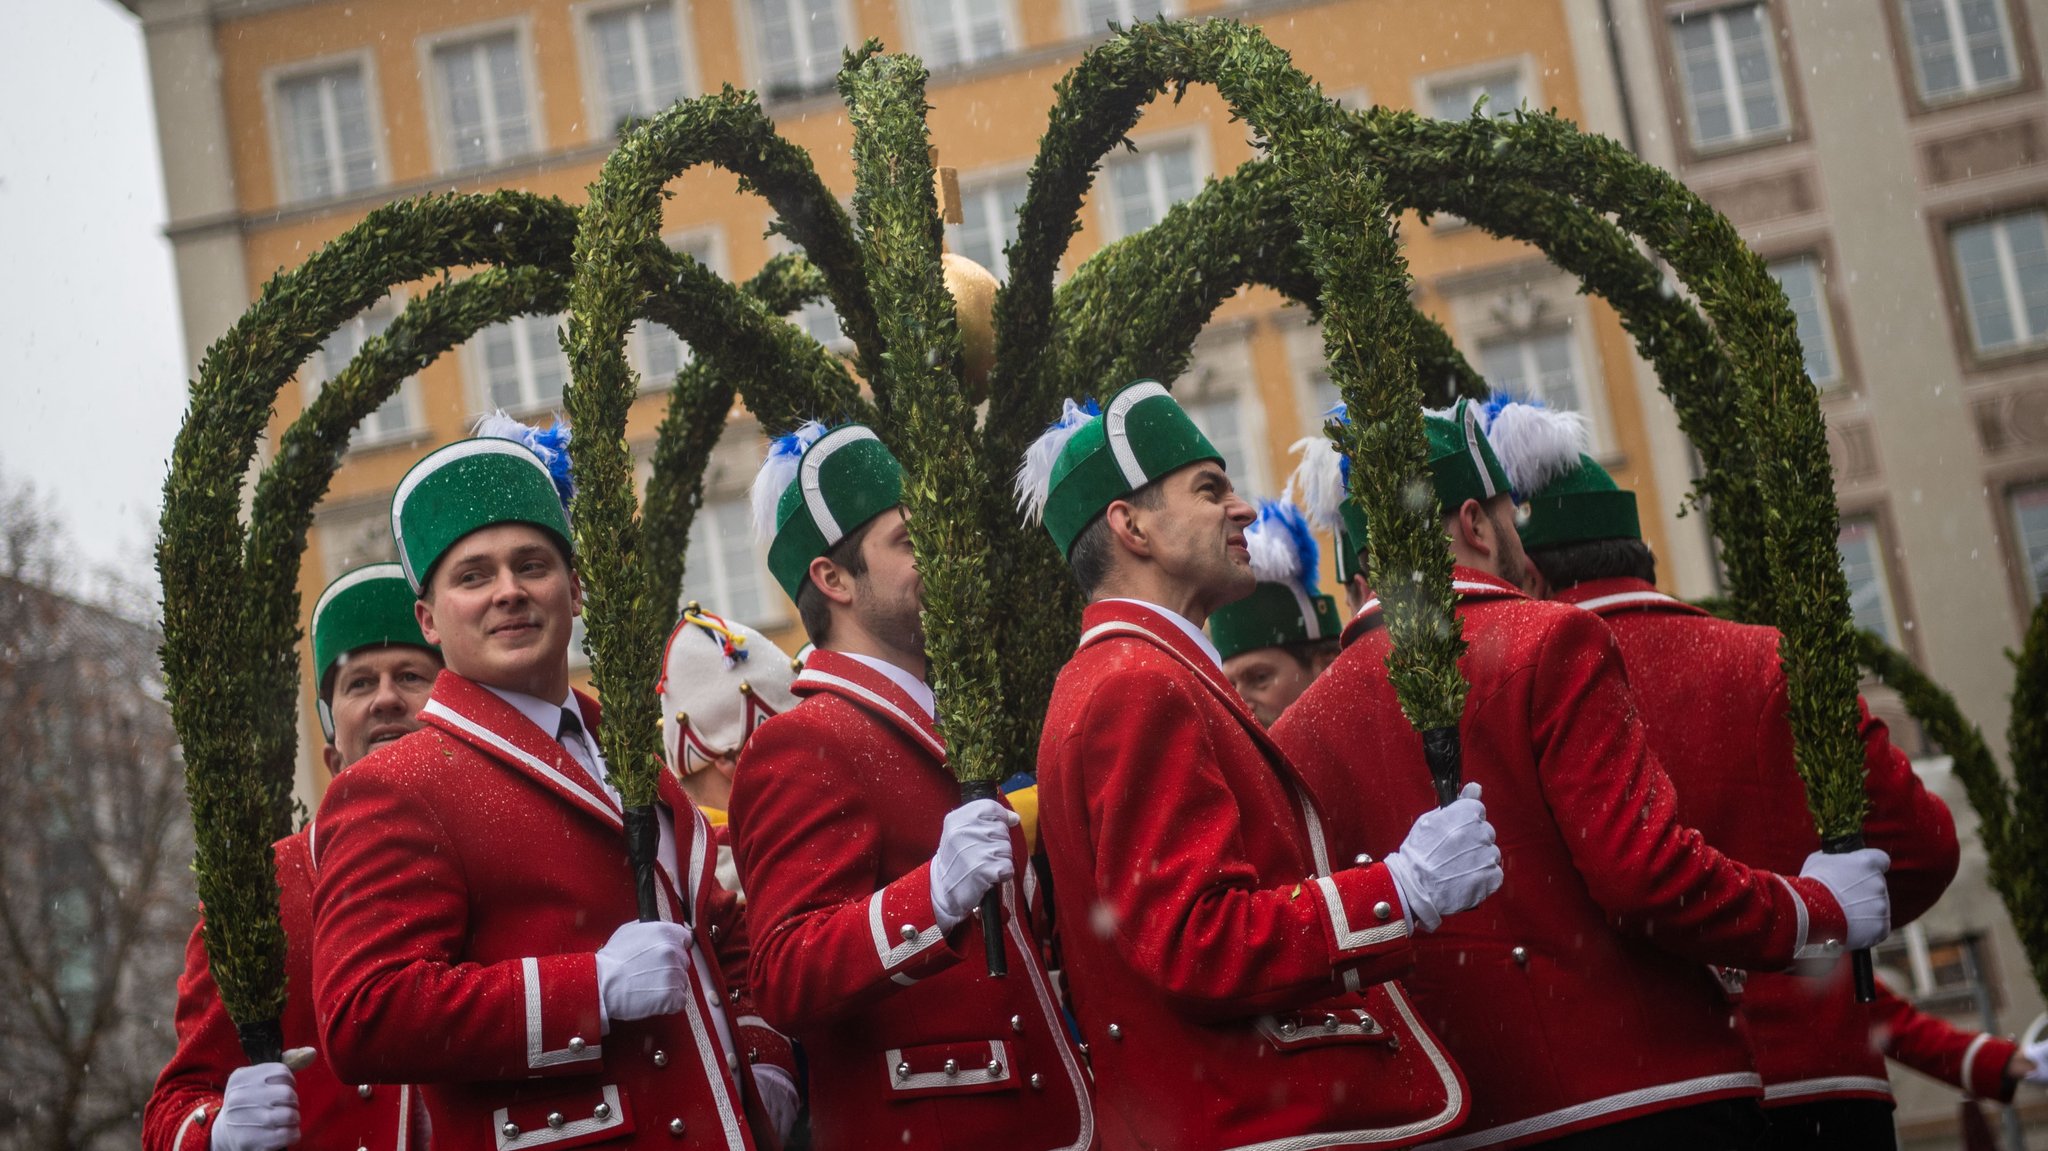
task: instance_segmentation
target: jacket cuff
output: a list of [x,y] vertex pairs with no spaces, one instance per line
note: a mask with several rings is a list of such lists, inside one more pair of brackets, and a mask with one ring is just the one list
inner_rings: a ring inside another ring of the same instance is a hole
[[961,954],[941,928],[931,897],[931,869],[928,861],[874,893],[868,901],[867,912],[871,938],[881,968],[896,984],[908,986],[956,962]]
[[209,1151],[211,1125],[218,1115],[224,1101],[222,1096],[211,1096],[192,1107],[181,1122],[174,1137],[171,1151]]
[[1846,916],[1828,888],[1818,880],[1780,875],[1778,879],[1783,883],[1792,903],[1795,915],[1795,937],[1792,942],[1792,961],[1802,963],[1830,963],[1841,955],[1847,934]]
[[1341,966],[1389,949],[1389,945],[1405,946],[1412,932],[1393,877],[1384,864],[1345,869],[1331,876],[1315,877],[1312,890],[1331,945],[1332,966]]
[[788,1074],[794,1083],[798,1078],[793,1044],[790,1039],[774,1029],[760,1015],[741,1015],[735,1021],[736,1044],[744,1053],[747,1066],[770,1066],[778,1068]]
[[1970,1097],[2011,1103],[2018,1083],[2006,1077],[2005,1071],[2018,1047],[2015,1043],[1988,1033],[1979,1033],[1971,1043],[1964,1054],[1960,1071],[1961,1086]]
[[534,1074],[590,1073],[602,1059],[603,1009],[597,978],[594,952],[525,958],[520,961],[527,1070]]

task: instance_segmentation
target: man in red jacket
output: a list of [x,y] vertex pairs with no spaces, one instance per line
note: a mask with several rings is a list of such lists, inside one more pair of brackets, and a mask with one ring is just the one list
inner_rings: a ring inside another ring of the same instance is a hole
[[[1641,538],[1634,494],[1620,489],[1585,449],[1584,421],[1575,414],[1512,402],[1497,409],[1492,425],[1507,473],[1517,490],[1530,493],[1520,535],[1548,596],[1601,617],[1616,638],[1644,719],[1650,746],[1677,790],[1677,817],[1730,856],[1757,867],[1788,871],[1820,846],[1797,772],[1777,630],[1722,620],[1655,590],[1655,559]],[[1775,971],[1730,972],[1764,1088],[1773,1148],[1890,1148],[1896,1145],[1885,1062],[1871,1043],[1872,1011],[1855,1001],[1847,964],[1824,980]],[[1960,854],[1952,818],[1942,801],[1925,790],[1881,723],[1862,710],[1866,792],[1865,842],[1891,856],[1887,878],[1894,928],[1913,921],[1937,900],[1955,874]]]
[[[280,1063],[249,1065],[215,987],[199,929],[191,937],[176,1010],[177,1051],[160,1075],[143,1115],[143,1151],[267,1151],[292,1145],[312,1151],[386,1150],[418,1146],[419,1108],[410,1087],[344,1084],[318,1055],[311,989],[313,867],[311,826],[274,844],[281,914],[287,941],[287,998],[283,1022],[285,1043],[314,1057],[295,1072]],[[441,666],[439,655],[422,637],[413,614],[414,597],[398,564],[382,562],[348,571],[325,588],[312,612],[313,673],[327,768],[336,775],[375,749],[419,728],[417,715]]]
[[[1427,417],[1431,476],[1453,554],[1470,692],[1460,727],[1467,777],[1484,784],[1507,878],[1498,896],[1419,942],[1410,986],[1423,1015],[1464,1067],[1474,1089],[1471,1129],[1437,1145],[1447,1148],[1544,1145],[1577,1148],[1751,1148],[1762,1136],[1761,1085],[1708,963],[1769,969],[1875,942],[1887,930],[1882,851],[1810,859],[1799,878],[1750,869],[1721,854],[1678,818],[1672,786],[1650,752],[1618,651],[1606,628],[1586,611],[1528,600],[1517,588],[1529,577],[1515,527],[1508,482],[1469,404]],[[1345,629],[1345,652],[1274,728],[1274,737],[1314,784],[1350,792],[1332,834],[1332,849],[1378,854],[1396,845],[1408,820],[1434,803],[1420,739],[1403,717],[1385,669],[1389,646],[1373,603]]]
[[567,650],[580,599],[565,511],[549,469],[528,444],[485,436],[444,446],[413,467],[394,492],[392,524],[423,636],[441,647],[446,664],[422,712],[425,727],[366,757],[331,786],[318,818],[313,987],[324,1053],[343,1077],[387,1077],[421,1085],[438,1151],[520,1151],[524,1148],[709,1146],[734,1151],[773,1148],[797,1109],[786,1045],[751,1016],[744,980],[746,941],[735,897],[715,881],[708,827],[669,774],[660,773],[658,922],[638,922],[633,871],[623,849],[622,812],[596,741],[598,706],[569,688]]
[[1088,601],[1079,651],[1059,674],[1039,749],[1040,837],[1051,862],[1058,928],[1076,1020],[1091,1053],[1105,1147],[1174,1149],[1400,1147],[1454,1130],[1470,1104],[1462,1076],[1393,979],[1410,963],[1416,933],[1433,931],[1487,897],[1501,882],[1498,853],[1476,786],[1451,807],[1426,811],[1384,862],[1331,860],[1326,819],[1335,806],[1357,802],[1347,791],[1321,789],[1299,775],[1232,689],[1201,626],[1215,608],[1249,595],[1255,582],[1243,536],[1254,512],[1236,493],[1218,454],[1160,383],[1142,380],[1111,397],[1098,416],[1074,404],[1031,450],[1018,477],[1020,502],[1049,529]]
[[[901,505],[898,463],[868,427],[808,425],[773,445],[755,486],[756,525],[769,544],[769,569],[793,598],[814,646],[792,688],[802,702],[754,732],[735,771],[731,815],[735,852],[757,930],[751,968],[760,1010],[802,1043],[809,1062],[812,1126],[819,1145],[1085,1151],[1095,1145],[1095,1122],[1080,1056],[1068,1040],[1028,917],[1018,817],[997,799],[962,804],[935,723],[933,692],[927,684],[919,579]],[[1006,979],[988,976],[983,933],[1003,931],[1011,969]],[[973,914],[990,889],[1000,889],[1006,914],[998,924]]]

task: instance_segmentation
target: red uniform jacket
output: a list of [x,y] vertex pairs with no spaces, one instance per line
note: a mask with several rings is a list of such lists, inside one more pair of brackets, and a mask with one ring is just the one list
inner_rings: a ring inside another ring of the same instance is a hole
[[[765,1121],[749,1130],[749,1113],[759,1111],[742,1058],[786,1058],[786,1047],[751,1015],[743,980],[747,949],[735,898],[715,882],[709,828],[667,772],[659,777],[663,802],[674,817],[674,853],[662,860],[659,893],[664,919],[686,918],[712,970],[680,1014],[603,1026],[594,952],[638,911],[617,804],[557,742],[496,695],[452,672],[443,671],[421,716],[426,726],[355,764],[332,784],[318,818],[319,881],[315,899],[314,987],[324,1053],[344,1077],[400,1078],[419,1084],[431,1115],[435,1151],[690,1146],[746,1151],[776,1143]],[[710,1009],[723,1006],[737,1050],[725,1052]],[[578,696],[587,730],[598,731],[597,705]]]
[[[197,927],[188,944],[185,970],[179,981],[176,1016],[177,1050],[162,1072],[143,1113],[143,1151],[205,1151],[230,1073],[248,1063],[233,1023],[221,1003]],[[294,1077],[301,1113],[301,1151],[404,1151],[418,1145],[411,1135],[417,1121],[415,1092],[405,1086],[354,1086],[338,1079],[324,1054]],[[274,844],[281,916],[287,943],[286,965],[288,994],[282,1024],[286,1047],[319,1047],[311,994],[314,872],[309,844],[310,828]]]
[[2005,1069],[2018,1049],[2017,1043],[1988,1033],[1968,1031],[1922,1011],[1879,982],[1876,1002],[1868,1006],[1873,1022],[1872,1038],[1883,1054],[1922,1074],[1960,1088],[1973,1098],[1991,1099],[2010,1104],[2018,1084],[2005,1078]]
[[1392,979],[1410,963],[1412,942],[1394,883],[1382,865],[1331,870],[1325,857],[1323,813],[1350,794],[1313,794],[1243,704],[1204,649],[1161,609],[1114,599],[1087,608],[1080,649],[1057,678],[1039,752],[1040,837],[1051,860],[1055,909],[1072,1004],[1092,1058],[1105,1147],[1209,1151],[1265,1145],[1295,1149],[1404,1146],[1453,1129],[1467,1111],[1465,1081]]
[[[980,919],[971,917],[948,937],[937,926],[930,896],[930,864],[946,814],[960,802],[960,788],[946,766],[945,748],[925,710],[885,675],[838,652],[815,650],[792,686],[802,704],[765,722],[750,738],[735,774],[732,808],[735,848],[755,924],[751,980],[763,1015],[803,1043],[810,1069],[812,1130],[820,1149],[860,1146],[1086,1151],[1095,1141],[1086,1072],[1067,1035],[1027,917],[1005,916],[1009,977],[988,978]],[[1002,890],[1007,909],[1025,906],[1029,868],[1021,831],[1010,834],[1020,874]]]
[[[1556,597],[1602,616],[1619,644],[1654,753],[1677,789],[1679,821],[1698,830],[1719,850],[1751,866],[1793,874],[1819,845],[1795,766],[1784,677],[1775,629],[1721,620],[1630,578],[1584,583]],[[1854,1001],[1849,966],[1841,963],[1827,979],[1764,971],[1750,975],[1739,1001],[1768,1105],[1844,1097],[1891,1100],[1883,1059],[1871,1045],[1871,1009]],[[1943,802],[1923,789],[1905,756],[1890,743],[1886,726],[1864,710],[1862,729],[1869,810],[1864,827],[1866,843],[1892,855],[1888,879],[1894,928],[1903,926],[1931,907],[1954,876],[1960,854],[1952,818]]]
[[[1673,788],[1649,751],[1618,650],[1605,626],[1583,610],[1527,599],[1500,581],[1461,565],[1455,573],[1467,652],[1460,664],[1471,684],[1461,727],[1465,779],[1478,782],[1503,855],[1504,885],[1492,898],[1416,940],[1416,971],[1407,981],[1423,1014],[1465,1069],[1475,1096],[1469,1130],[1443,1143],[1446,1147],[1510,1146],[1711,1099],[1761,1095],[1761,1085],[1709,963],[1779,969],[1812,943],[1842,939],[1845,919],[1820,883],[1751,870],[1721,855],[1677,818]],[[1347,797],[1335,837],[1342,850],[1383,855],[1399,847],[1415,819],[1434,804],[1420,738],[1402,714],[1384,666],[1390,645],[1373,603],[1346,629],[1343,655],[1276,723],[1273,737],[1318,787]]]

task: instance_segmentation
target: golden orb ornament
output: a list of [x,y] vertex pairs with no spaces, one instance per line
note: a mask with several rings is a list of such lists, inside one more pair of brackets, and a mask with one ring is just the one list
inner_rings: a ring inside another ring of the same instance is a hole
[[975,261],[954,253],[941,254],[945,285],[954,302],[961,340],[965,390],[969,403],[978,404],[987,398],[989,377],[995,359],[995,336],[993,324],[993,306],[998,284],[994,275]]

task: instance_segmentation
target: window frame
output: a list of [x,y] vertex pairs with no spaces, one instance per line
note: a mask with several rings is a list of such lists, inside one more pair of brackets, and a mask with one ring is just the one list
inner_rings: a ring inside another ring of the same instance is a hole
[[[1436,120],[1437,93],[1443,88],[1470,84],[1512,72],[1522,92],[1522,103],[1533,110],[1545,107],[1538,82],[1539,72],[1532,56],[1526,52],[1419,75],[1413,79],[1413,93],[1417,114]],[[1511,113],[1513,108],[1499,111],[1488,111],[1490,116],[1500,117]],[[1469,107],[1460,119],[1469,118]]]
[[1857,379],[1849,349],[1842,300],[1836,276],[1828,274],[1833,262],[1833,254],[1824,244],[1794,246],[1759,252],[1768,266],[1800,260],[1813,262],[1818,280],[1816,298],[1820,300],[1823,312],[1821,319],[1834,367],[1834,375],[1826,381],[1813,380],[1817,394],[1825,396],[1850,389]]
[[[766,66],[759,43],[759,32],[752,8],[755,0],[739,0],[734,4],[735,22],[739,38],[740,58],[749,87],[759,93],[762,103],[768,106],[817,99],[832,92],[833,75],[829,74],[814,81],[806,82],[799,91],[780,93],[772,91],[767,81]],[[858,43],[860,34],[849,0],[821,0],[832,7],[846,45]],[[787,5],[800,0],[772,0]]]
[[2036,212],[2048,219],[2048,197],[2038,188],[2026,187],[1998,197],[1980,199],[1968,207],[1943,214],[1931,211],[1927,215],[1927,225],[1944,293],[1958,363],[1965,372],[1979,372],[2048,360],[2048,339],[1992,352],[1980,351],[1976,346],[1973,320],[1969,313],[1969,302],[1953,246],[1953,235],[1959,229],[2013,215]]
[[[363,423],[351,430],[346,450],[350,455],[419,443],[428,437],[431,430],[427,425],[419,392],[418,373],[405,376],[390,398],[401,401],[406,423],[399,429],[366,435]],[[306,370],[301,373],[302,411],[313,402],[324,388],[345,365],[328,364],[324,340],[308,359]],[[344,325],[365,320],[378,309],[388,306],[392,313],[386,329],[403,314],[412,299],[402,288],[394,288],[387,295],[345,320]],[[373,335],[381,335],[382,331],[365,334],[364,342]],[[318,372],[311,370],[313,363],[318,363]]]
[[[335,203],[358,197],[372,197],[393,184],[375,53],[367,46],[289,62],[264,70],[261,87],[270,146],[274,201],[279,207],[296,208],[308,205]],[[290,144],[281,89],[285,84],[330,72],[354,65],[363,84],[366,115],[371,131],[376,179],[370,186],[356,190],[347,190],[320,197],[298,197],[292,194],[290,165],[287,156]]]
[[[1785,26],[1784,0],[1680,0],[1665,3],[1657,10],[1656,49],[1663,67],[1661,80],[1671,114],[1668,119],[1673,147],[1681,164],[1698,163],[1802,141],[1808,137],[1808,120],[1803,111],[1803,94],[1789,38],[1780,32]],[[1767,30],[1772,44],[1776,91],[1783,103],[1787,124],[1781,131],[1707,144],[1698,143],[1694,134],[1695,122],[1675,40],[1674,25],[1680,17],[1708,16],[1719,12],[1753,6],[1761,7],[1770,23]]]
[[[464,344],[464,372],[468,382],[471,420],[496,410],[503,410],[506,414],[523,420],[552,413],[561,413],[563,409],[559,397],[551,403],[525,398],[516,406],[500,406],[491,397],[491,382],[482,336],[491,329],[507,324],[520,325],[520,337],[525,337],[523,328],[526,323],[546,319],[556,320],[556,327],[567,326],[567,309],[558,313],[526,312],[480,329]],[[525,357],[531,375],[531,345],[522,338],[515,341],[515,354]],[[565,367],[564,382],[565,388],[570,375]]]
[[[1010,182],[1026,182],[1029,168],[1015,165],[1003,165],[975,170],[971,173],[962,173],[958,179],[964,217],[964,204],[971,195]],[[957,243],[958,235],[955,228],[964,228],[964,219],[961,225],[945,224],[947,251],[962,254]],[[988,269],[1002,283],[1007,283],[1008,268],[1002,245],[994,251],[994,257],[1004,265],[1001,271],[991,265]]]
[[608,101],[593,26],[596,20],[614,13],[640,10],[665,4],[674,16],[684,100],[703,93],[702,75],[695,51],[695,38],[690,34],[693,11],[689,0],[584,0],[569,6],[582,82],[583,116],[591,142],[602,142],[616,139],[615,124],[602,123]]
[[[996,5],[999,12],[1004,43],[1002,48],[994,54],[977,58],[962,57],[944,65],[930,65],[933,75],[944,75],[989,64],[1014,55],[1023,47],[1021,22],[1014,0],[984,0]],[[933,31],[914,18],[914,7],[921,0],[898,0],[898,18],[904,25],[905,40],[913,44],[913,51],[922,59],[930,58],[929,38]],[[923,0],[953,6],[974,4],[978,0]]]
[[2037,63],[2027,5],[2000,0],[2017,74],[2013,82],[1964,93],[1931,99],[1923,94],[1917,59],[1903,12],[1904,0],[1883,0],[1883,9],[1891,43],[1894,68],[1909,118],[1919,118],[2042,90],[2041,73]]
[[[1091,41],[1109,36],[1107,27],[1091,28],[1085,22],[1087,18],[1085,10],[1086,0],[1062,0],[1064,25],[1070,36],[1076,39]],[[1184,14],[1185,0],[1161,0],[1158,7],[1160,13],[1170,19]],[[1149,19],[1149,16],[1132,16],[1131,21]],[[1143,3],[1133,5],[1143,7]]]
[[[546,129],[545,102],[538,74],[533,14],[521,14],[425,33],[415,40],[429,146],[436,176],[470,177],[533,161],[544,155],[549,147]],[[441,119],[446,109],[446,93],[442,87],[436,56],[440,50],[491,38],[512,33],[522,66],[522,85],[528,105],[530,136],[525,152],[493,158],[470,168],[456,164],[449,125]]]
[[2023,631],[2040,600],[2048,590],[2035,587],[2026,552],[2026,543],[2020,530],[2017,501],[2021,495],[2038,492],[2048,497],[2048,473],[2035,473],[2018,477],[2001,486],[1997,498],[2000,522],[2009,539],[2016,589],[2019,594],[2019,625]]
[[1838,558],[1840,535],[1853,523],[1868,523],[1873,533],[1873,566],[1880,584],[1887,628],[1890,634],[1885,638],[1890,645],[1914,656],[1917,650],[1916,636],[1905,628],[1905,622],[1911,618],[1907,610],[1903,581],[1893,556],[1894,529],[1888,511],[1881,506],[1844,506],[1838,516]]
[[[681,229],[664,235],[662,242],[672,250],[692,256],[714,273],[724,276],[726,267],[723,230],[714,223]],[[647,394],[663,390],[673,385],[673,376],[667,379],[650,379],[647,370],[643,323],[650,324],[654,322],[641,316],[628,331],[628,361],[633,370],[640,378],[638,394]],[[678,369],[695,359],[694,349],[684,339],[685,357],[679,362]],[[690,245],[702,242],[702,254],[690,251]]]
[[[1530,337],[1561,329],[1568,334],[1574,368],[1583,392],[1581,412],[1587,420],[1592,455],[1606,466],[1620,461],[1622,449],[1609,390],[1607,362],[1601,349],[1587,297],[1580,294],[1578,282],[1540,257],[1481,269],[1465,274],[1447,276],[1430,286],[1443,307],[1433,315],[1452,336],[1455,345],[1473,369],[1484,377],[1482,345],[1504,336]],[[1525,299],[1530,312],[1526,319],[1502,313],[1519,311]]]
[[[1109,184],[1111,166],[1118,163],[1140,162],[1169,149],[1186,146],[1190,151],[1195,187],[1189,198],[1200,193],[1215,174],[1207,134],[1197,129],[1179,129],[1131,140],[1138,148],[1136,155],[1122,150],[1107,158],[1092,185],[1089,198],[1101,237],[1100,248],[1132,234],[1124,229],[1115,195]],[[1161,213],[1161,218],[1173,205],[1169,203]]]
[[[1234,406],[1237,432],[1245,457],[1239,461],[1225,460],[1235,488],[1248,500],[1265,497],[1279,491],[1267,445],[1269,414],[1260,388],[1255,331],[1251,321],[1214,321],[1199,334],[1183,372],[1170,384],[1173,395],[1185,407],[1200,407],[1210,403],[1227,402]],[[1228,378],[1231,368],[1242,369],[1240,378]],[[1216,377],[1227,379],[1226,383],[1211,382]]]
[[741,523],[741,535],[752,558],[761,613],[753,616],[731,611],[729,573],[722,564],[714,565],[710,582],[715,586],[716,596],[707,598],[704,586],[692,587],[687,542],[682,592],[685,601],[695,599],[713,611],[763,632],[772,631],[788,625],[793,614],[788,596],[775,580],[767,565],[766,550],[754,536],[751,526],[751,509],[747,493],[744,489],[706,492],[693,518],[692,535],[700,524],[710,525],[705,515],[715,506],[737,508]]

